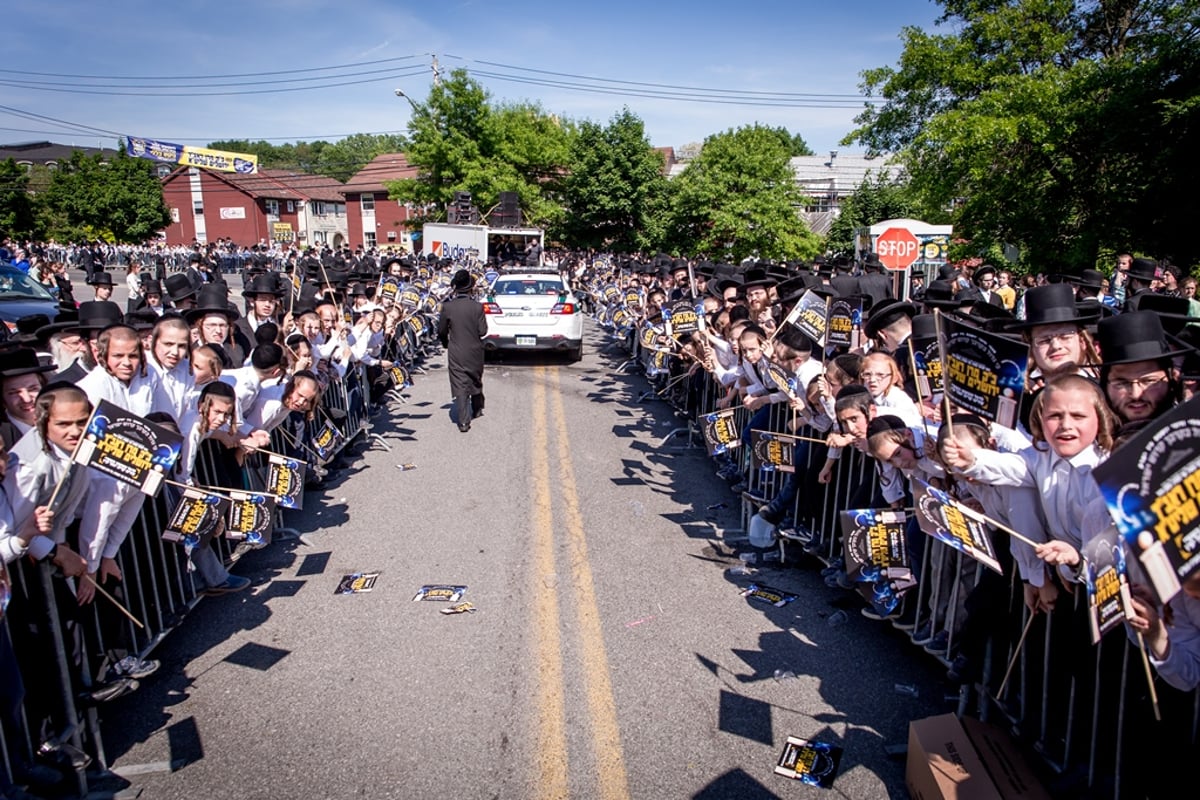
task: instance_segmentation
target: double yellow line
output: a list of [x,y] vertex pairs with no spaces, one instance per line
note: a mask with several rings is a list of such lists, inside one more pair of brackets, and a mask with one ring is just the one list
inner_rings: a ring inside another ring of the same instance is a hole
[[[533,534],[534,573],[534,661],[537,684],[536,782],[535,798],[569,798],[569,758],[566,728],[563,640],[557,588],[546,592],[543,580],[556,573],[555,532],[563,533],[569,554],[570,581],[559,582],[564,591],[574,591],[579,652],[584,663],[570,672],[583,678],[597,790],[586,794],[612,800],[629,800],[629,789],[600,618],[575,479],[557,367],[537,367],[534,374],[532,475],[534,483]],[[555,433],[557,456],[556,482],[561,501],[561,525],[556,526],[550,472],[550,427]],[[552,391],[547,404],[547,383]]]

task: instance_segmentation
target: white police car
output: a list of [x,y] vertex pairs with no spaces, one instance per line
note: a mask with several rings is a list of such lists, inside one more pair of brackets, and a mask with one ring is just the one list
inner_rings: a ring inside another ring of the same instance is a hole
[[531,350],[567,352],[571,361],[578,361],[582,353],[583,317],[578,301],[561,275],[555,272],[528,271],[502,274],[492,280],[483,303],[488,329],[484,343],[486,351],[515,350]]

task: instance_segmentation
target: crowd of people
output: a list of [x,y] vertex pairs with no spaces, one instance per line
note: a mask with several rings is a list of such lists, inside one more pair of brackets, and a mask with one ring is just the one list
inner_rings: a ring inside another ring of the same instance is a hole
[[[331,471],[347,465],[320,443],[320,430],[327,424],[346,442],[362,431],[348,415],[373,413],[404,382],[433,339],[433,318],[450,288],[449,265],[405,257],[386,259],[370,272],[327,269],[318,257],[298,261],[295,273],[281,272],[266,260],[246,264],[241,297],[232,296],[223,276],[200,251],[190,253],[187,268],[158,277],[134,260],[126,270],[129,301],[125,309],[113,301],[114,274],[96,265],[86,286],[61,292],[58,316],[23,318],[0,350],[0,548],[5,567],[0,567],[0,716],[6,744],[17,745],[30,730],[32,747],[5,746],[11,770],[0,769],[0,798],[28,798],[88,759],[59,736],[73,726],[57,703],[62,688],[55,684],[52,622],[37,582],[48,574],[76,703],[83,708],[131,693],[160,665],[137,650],[115,604],[99,601],[98,591],[122,601],[139,593],[119,565],[132,529],[150,500],[138,488],[72,461],[94,410],[103,400],[181,436],[181,454],[160,495],[169,510],[188,486],[225,490],[254,490],[249,468],[258,454],[275,451],[307,465],[307,488],[317,488]],[[243,591],[251,581],[229,571],[229,548],[218,532],[179,548],[198,595],[217,595]],[[46,248],[5,243],[15,268],[37,270],[40,262],[20,263],[26,255]],[[242,549],[262,547],[270,541],[257,536],[241,542]],[[322,402],[336,388],[341,402]],[[337,253],[338,263],[355,258],[353,253]]]
[[[718,471],[746,507],[751,535],[763,530],[823,560],[825,583],[852,590],[837,513],[857,509],[908,511],[905,539],[914,577],[944,584],[885,606],[864,602],[863,616],[889,622],[946,663],[950,682],[969,685],[981,679],[987,645],[1015,610],[1007,604],[1014,594],[1023,601],[1028,618],[1053,615],[1060,643],[1087,638],[1086,555],[1099,541],[1123,547],[1091,470],[1115,455],[1130,437],[1196,393],[1200,312],[1191,296],[1195,282],[1170,264],[1121,254],[1111,276],[1089,268],[1077,275],[1039,275],[1018,288],[1007,273],[990,266],[940,268],[932,281],[914,280],[904,299],[894,296],[899,287],[870,253],[860,263],[844,257],[808,264],[716,264],[668,258],[613,264],[591,277],[596,316],[639,352],[657,388],[701,427],[723,410],[735,410],[737,435],[728,447],[708,442]],[[1017,378],[1022,407],[1008,427],[951,405],[913,356],[935,348],[941,323],[949,319],[1009,340],[1028,352],[1028,370]],[[1185,693],[1200,687],[1200,570],[1183,582],[1182,592],[1162,603],[1132,551],[1127,553],[1131,597],[1124,623],[1131,642],[1141,637],[1158,680]],[[1006,576],[1016,573],[1018,591],[967,557],[953,567],[954,550],[918,529],[913,502],[928,486],[998,523],[992,531]],[[843,345],[818,344],[792,310],[812,298],[849,299],[862,317]],[[749,447],[755,430],[793,438],[791,473],[762,472]],[[1087,673],[1086,659],[1063,652],[1066,673]],[[700,325],[679,329],[691,306],[703,317]]]

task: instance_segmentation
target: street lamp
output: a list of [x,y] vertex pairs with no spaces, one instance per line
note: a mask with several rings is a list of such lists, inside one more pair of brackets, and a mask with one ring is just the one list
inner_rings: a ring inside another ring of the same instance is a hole
[[398,97],[402,97],[408,101],[413,110],[414,114],[419,112],[419,108],[413,99],[404,93],[402,89],[396,88],[393,93]]

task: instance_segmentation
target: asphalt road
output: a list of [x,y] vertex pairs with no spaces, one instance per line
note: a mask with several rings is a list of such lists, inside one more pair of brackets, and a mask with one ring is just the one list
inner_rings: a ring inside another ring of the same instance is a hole
[[[244,556],[232,570],[254,581],[246,593],[207,599],[155,650],[164,667],[135,694],[103,707],[106,752],[122,797],[285,798],[750,798],[828,796],[771,772],[789,734],[845,748],[833,791],[846,798],[904,797],[904,760],[886,749],[906,742],[908,721],[949,710],[940,667],[889,626],[859,616],[860,601],[821,582],[816,562],[763,569],[755,578],[798,593],[798,601],[778,609],[738,595],[749,579],[729,574],[747,544],[739,533],[735,499],[701,450],[659,446],[677,420],[660,402],[637,403],[645,380],[616,371],[622,354],[591,326],[583,362],[569,366],[554,358],[519,358],[489,364],[485,376],[486,414],[464,435],[449,421],[449,389],[442,356],[374,425],[392,451],[375,442],[289,519],[305,536]],[[444,616],[445,603],[412,601],[423,584],[462,584],[475,613]],[[342,575],[379,572],[373,592],[335,596]],[[919,698],[896,694],[895,683],[916,684]],[[779,668],[800,676],[784,683],[773,678]],[[827,622],[839,608],[849,613],[843,625]]]

